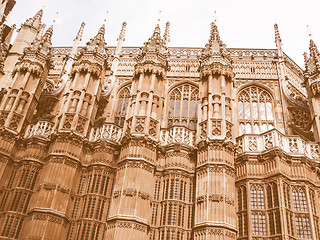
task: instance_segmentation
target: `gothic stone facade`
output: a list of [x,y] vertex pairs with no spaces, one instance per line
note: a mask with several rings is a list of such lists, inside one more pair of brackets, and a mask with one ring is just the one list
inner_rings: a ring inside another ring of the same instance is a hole
[[216,24],[212,22],[210,37],[207,46],[197,48],[169,47],[169,22],[162,37],[158,25],[143,47],[123,47],[126,23],[122,27],[116,48],[107,46],[104,39],[105,29],[104,24],[95,36],[83,48],[80,44],[84,23],[80,28],[72,47],[52,47],[53,26],[49,27],[43,35],[42,10],[23,23],[13,44],[1,56],[0,86],[0,239],[92,239],[173,240],[270,239],[277,240],[320,239],[319,225],[320,209],[320,166],[318,145],[320,138],[320,55],[314,42],[310,40],[310,55],[305,54],[305,70],[303,70],[282,51],[278,28],[275,24],[276,49],[250,49],[226,48],[221,39]]

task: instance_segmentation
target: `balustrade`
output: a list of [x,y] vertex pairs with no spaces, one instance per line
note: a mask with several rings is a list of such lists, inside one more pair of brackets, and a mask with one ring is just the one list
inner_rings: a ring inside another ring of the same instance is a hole
[[276,148],[282,149],[282,150],[291,155],[302,155],[306,156],[311,159],[319,159],[319,149],[318,144],[311,142],[307,142],[298,136],[286,136],[277,130],[273,129],[262,134],[245,134],[237,138],[238,153],[253,152],[261,152]]
[[160,133],[160,137],[161,145],[166,145],[176,143],[184,144],[186,145],[193,146],[195,135],[195,131],[191,131],[191,130],[185,127],[181,126],[173,126],[173,127],[166,129],[162,129]]
[[102,127],[93,128],[91,131],[90,137],[89,140],[93,142],[101,140],[107,140],[115,142],[117,142],[120,140],[122,132],[122,129],[118,126],[112,123],[106,123],[101,126]]
[[37,137],[48,138],[52,133],[54,124],[50,122],[46,121],[40,121],[35,124],[32,124],[28,125],[25,135],[25,138]]

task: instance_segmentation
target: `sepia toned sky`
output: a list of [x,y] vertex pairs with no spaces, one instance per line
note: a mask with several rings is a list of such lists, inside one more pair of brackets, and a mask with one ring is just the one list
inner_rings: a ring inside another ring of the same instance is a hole
[[171,22],[171,41],[168,46],[183,47],[203,47],[208,41],[210,30],[210,23],[215,19],[214,14],[216,10],[216,18],[222,41],[230,48],[275,48],[274,37],[274,23],[278,23],[284,51],[290,57],[304,69],[303,56],[304,51],[308,52],[309,38],[306,25],[310,25],[311,36],[320,48],[320,0],[206,0],[89,0],[18,0],[9,18],[9,24],[15,24],[19,25],[32,16],[45,4],[43,21],[49,26],[59,11],[58,18],[55,24],[53,39],[53,46],[71,46],[82,21],[86,23],[82,45],[95,35],[106,17],[106,12],[108,11],[106,26],[106,41],[109,46],[115,46],[123,21],[127,22],[126,40],[123,46],[141,46],[151,35],[159,17],[159,10],[162,11],[161,24],[163,33],[166,20]]

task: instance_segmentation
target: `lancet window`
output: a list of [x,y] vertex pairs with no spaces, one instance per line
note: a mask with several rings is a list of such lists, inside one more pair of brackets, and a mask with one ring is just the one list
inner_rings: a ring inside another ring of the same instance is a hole
[[123,127],[125,120],[126,115],[128,107],[128,105],[130,97],[130,86],[126,86],[121,89],[118,94],[118,100],[115,117],[115,124],[119,125],[119,126]]
[[264,192],[261,186],[252,186],[250,191],[251,199],[251,208],[254,209],[264,209]]
[[239,135],[246,134],[259,134],[274,128],[274,120],[273,101],[271,95],[267,91],[262,88],[255,86],[251,86],[244,89],[239,93],[238,100],[238,108],[239,130]]
[[184,84],[178,86],[171,91],[169,95],[169,102],[168,123],[168,127],[175,126],[184,126],[189,128],[192,130],[196,130],[197,118],[197,108],[199,96],[199,92],[198,88],[190,84]]
[[300,238],[307,239],[311,239],[311,233],[309,216],[307,204],[306,194],[304,190],[302,189],[297,188],[293,188],[292,193],[292,197],[293,207],[295,211],[295,220],[297,237]]

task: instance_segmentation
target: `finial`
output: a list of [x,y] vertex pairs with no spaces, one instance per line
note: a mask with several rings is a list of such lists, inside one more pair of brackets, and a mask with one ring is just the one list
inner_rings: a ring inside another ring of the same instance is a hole
[[167,45],[169,41],[170,43],[170,22],[168,22],[166,23],[166,27],[163,37],[164,41],[166,44]]
[[57,23],[58,24],[62,23],[61,22],[61,18],[59,16],[59,12],[56,12],[56,14],[54,18],[53,19],[53,24]]
[[162,20],[162,11],[160,10],[158,14],[158,23],[159,25]]
[[213,20],[216,24],[217,22],[217,13],[218,12],[214,11]]
[[42,0],[42,9],[47,9],[48,7],[47,1],[46,0]]
[[123,40],[121,41],[125,41],[125,35],[126,27],[127,23],[125,22],[123,22],[121,31],[120,32],[119,36],[117,40],[118,41]]
[[107,23],[111,23],[111,18],[108,10],[107,10],[105,15],[104,22]]
[[310,39],[312,38],[312,35],[309,25],[306,25],[307,29],[307,32]]
[[85,22],[82,22],[79,30],[77,34],[75,39],[73,40],[76,41],[81,41],[82,39],[82,37],[85,25]]

